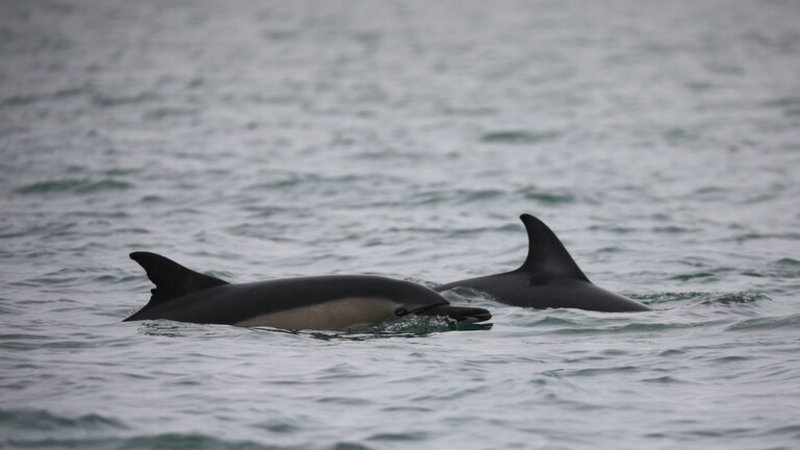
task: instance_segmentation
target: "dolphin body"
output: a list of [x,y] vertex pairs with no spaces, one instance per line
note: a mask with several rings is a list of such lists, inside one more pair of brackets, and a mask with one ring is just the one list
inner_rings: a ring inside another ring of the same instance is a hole
[[605,312],[620,312],[651,311],[648,306],[601,288],[590,282],[550,228],[537,218],[524,213],[520,218],[525,226],[528,235],[529,247],[527,258],[521,267],[510,272],[462,280],[437,286],[433,289],[440,292],[459,287],[470,288],[490,294],[496,300],[504,304],[541,309],[550,308],[573,308]]
[[149,278],[156,286],[148,304],[123,321],[162,319],[193,323],[275,327],[290,330],[312,329],[316,330],[337,329],[371,325],[411,314],[446,316],[459,321],[482,322],[492,317],[486,309],[451,306],[447,300],[435,291],[410,282],[375,276],[351,275],[314,276],[235,284],[190,270],[163,256],[147,252],[134,252],[129,256],[144,268]]

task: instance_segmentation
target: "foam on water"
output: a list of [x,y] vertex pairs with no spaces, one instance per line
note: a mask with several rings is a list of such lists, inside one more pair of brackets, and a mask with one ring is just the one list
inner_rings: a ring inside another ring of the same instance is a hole
[[[651,3],[624,0],[576,5],[568,2],[335,2],[89,1],[0,2],[0,318],[0,446],[7,448],[377,449],[394,448],[794,448],[800,437],[798,327],[800,123],[800,11],[795,1]],[[371,273],[433,284],[515,269],[524,259],[528,241],[517,216],[527,211],[549,223],[593,282],[654,307],[653,313],[629,314],[514,308],[467,289],[445,293],[453,303],[489,308],[494,314],[490,327],[414,318],[361,330],[300,333],[166,322],[120,323],[147,300],[152,285],[127,255],[136,249],[160,252],[191,268],[235,282],[300,275]]]

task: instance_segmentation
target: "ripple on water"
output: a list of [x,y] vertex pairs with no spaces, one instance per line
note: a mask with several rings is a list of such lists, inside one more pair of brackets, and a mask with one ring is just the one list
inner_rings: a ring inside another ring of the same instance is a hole
[[695,382],[674,376],[668,375],[658,377],[650,378],[646,378],[641,380],[642,382],[649,383],[665,385],[687,384],[691,384]]
[[664,292],[635,296],[635,298],[651,306],[663,304],[683,303],[692,306],[700,305],[709,306],[729,306],[759,304],[772,302],[771,298],[763,293],[751,291],[745,291],[730,293],[708,292],[694,291],[692,292]]
[[35,433],[56,431],[68,433],[77,430],[99,432],[106,430],[124,430],[128,428],[125,424],[116,419],[98,414],[89,414],[73,417],[56,414],[50,411],[26,409],[18,410],[0,410],[0,429],[5,429],[17,431],[30,431]]
[[419,431],[408,431],[410,432],[396,433],[378,433],[367,437],[366,441],[372,441],[392,443],[410,443],[416,441],[423,441],[430,438],[430,433]]
[[784,328],[795,329],[800,328],[800,314],[796,314],[792,315],[775,317],[768,317],[756,318],[744,320],[729,326],[726,330],[730,331],[753,331],[772,330]]
[[27,195],[62,193],[66,193],[87,194],[131,189],[133,185],[129,183],[111,178],[96,180],[83,178],[79,179],[67,178],[68,179],[50,180],[28,184],[17,188],[15,192],[20,194]]
[[770,270],[766,273],[759,273],[763,276],[774,276],[782,278],[800,278],[800,261],[792,258],[783,258],[769,264]]
[[553,141],[558,139],[562,135],[558,131],[552,130],[535,131],[523,130],[499,130],[485,133],[481,136],[481,141],[486,143],[499,144],[533,144]]
[[692,272],[679,274],[671,276],[670,280],[682,282],[692,282],[711,283],[719,280],[722,270],[712,271],[703,270]]
[[50,411],[29,409],[0,410],[0,435],[7,436],[14,436],[13,439],[4,438],[4,444],[9,444],[14,448],[66,448],[87,449],[116,448],[124,439],[116,438],[112,439],[96,438],[85,439],[85,435],[100,436],[111,434],[118,434],[128,431],[129,427],[118,419],[95,413],[76,416],[60,415]]
[[784,426],[767,430],[765,430],[763,434],[766,436],[778,436],[785,435],[796,440],[800,439],[800,425],[791,425],[789,426]]
[[758,292],[754,292],[744,291],[746,292],[732,293],[712,294],[710,298],[704,299],[698,304],[705,305],[737,305],[757,303],[768,302],[772,302],[772,299],[768,296]]
[[49,92],[45,92],[26,94],[16,94],[0,99],[0,106],[23,106],[35,103],[63,100],[68,98],[85,94],[89,92],[88,86],[78,86],[59,89]]
[[528,186],[518,190],[517,193],[526,199],[535,201],[544,205],[561,205],[574,203],[576,200],[576,194],[565,188],[559,188],[547,189],[535,186]]

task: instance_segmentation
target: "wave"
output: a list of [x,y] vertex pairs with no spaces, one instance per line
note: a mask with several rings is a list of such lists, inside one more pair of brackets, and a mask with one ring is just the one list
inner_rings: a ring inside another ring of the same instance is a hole
[[794,314],[794,315],[774,317],[769,317],[755,318],[741,321],[728,327],[727,330],[732,331],[749,331],[772,330],[784,328],[796,329],[800,328],[800,314]]
[[15,192],[19,194],[28,195],[59,193],[70,193],[85,194],[110,191],[114,191],[131,189],[133,185],[129,183],[109,178],[99,180],[66,178],[68,179],[50,180],[28,184],[16,189]]
[[770,297],[762,293],[753,291],[743,291],[730,293],[692,291],[690,292],[669,292],[644,295],[630,295],[634,298],[650,305],[654,305],[670,303],[689,302],[694,305],[738,305],[762,303],[774,301]]
[[71,97],[83,95],[89,92],[88,86],[79,86],[77,87],[68,87],[50,92],[34,94],[17,94],[0,99],[0,106],[6,107],[21,106],[32,104],[45,101],[58,100],[62,100]]
[[[14,437],[14,433],[9,433],[5,443],[12,448],[48,448],[89,450],[94,449],[104,450],[113,449],[135,450],[140,449],[146,450],[166,448],[172,449],[213,450],[221,449],[244,450],[262,450],[297,449],[297,446],[281,446],[267,445],[247,440],[231,440],[194,433],[167,433],[126,437],[103,437],[81,438],[34,436]],[[78,427],[75,431],[86,429]],[[363,447],[349,447],[353,448],[365,448]]]
[[557,205],[574,203],[576,200],[576,195],[568,190],[563,188],[547,189],[540,188],[533,186],[528,186],[517,191],[524,199],[533,200],[545,205]]
[[481,141],[487,143],[510,144],[534,144],[544,142],[554,141],[560,137],[561,133],[552,130],[544,131],[509,130],[500,130],[485,133],[481,137]]

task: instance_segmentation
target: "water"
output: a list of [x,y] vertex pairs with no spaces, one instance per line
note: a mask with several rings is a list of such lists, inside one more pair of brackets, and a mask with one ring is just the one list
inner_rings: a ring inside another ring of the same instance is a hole
[[[380,449],[405,448],[796,448],[800,438],[800,305],[800,182],[800,7],[792,1],[606,2],[486,2],[42,1],[0,1],[0,318],[0,448]],[[539,216],[555,230],[592,281],[655,307],[653,313],[621,314],[512,308],[471,293],[448,293],[453,302],[490,308],[495,315],[492,329],[450,330],[445,324],[414,321],[349,332],[297,333],[163,322],[119,323],[147,300],[150,283],[127,254],[138,249],[160,252],[196,269],[236,282],[299,275],[368,272],[434,284],[513,269],[525,258],[526,238],[517,216],[524,211]]]

